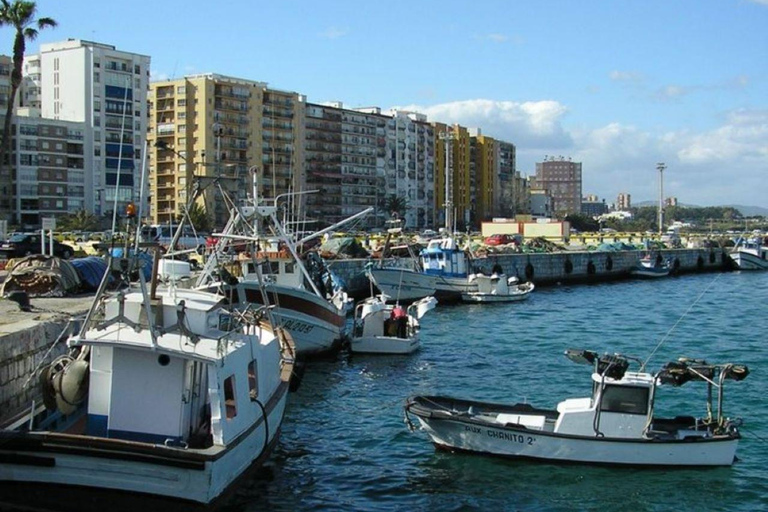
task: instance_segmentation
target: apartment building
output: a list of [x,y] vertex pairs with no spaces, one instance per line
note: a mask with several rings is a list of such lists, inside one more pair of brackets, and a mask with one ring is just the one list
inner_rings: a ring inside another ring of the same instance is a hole
[[631,207],[631,195],[628,193],[619,193],[617,197],[616,206],[616,210],[625,211],[629,211]]
[[329,105],[307,104],[306,108],[304,152],[305,156],[306,190],[315,192],[305,195],[307,217],[319,222],[318,227],[334,224],[369,207],[375,207],[375,211],[359,221],[356,226],[366,229],[383,226],[384,218],[378,208],[384,197],[384,163],[386,119],[378,109],[345,110],[340,102]]
[[450,207],[451,211],[449,217],[453,218],[458,229],[464,229],[469,225],[471,210],[471,157],[470,136],[467,128],[457,124],[451,125],[435,122],[433,126],[436,139],[436,145],[435,158],[437,171],[435,175],[435,195],[438,220],[437,225],[442,227],[446,225],[446,208]]
[[385,195],[405,198],[408,206],[405,213],[405,225],[407,229],[416,230],[435,227],[435,148],[434,127],[429,124],[425,115],[413,112],[393,110],[386,126],[385,179]]
[[568,160],[563,157],[550,157],[536,164],[535,189],[547,189],[552,199],[552,209],[554,214],[562,216],[581,212],[582,188],[582,164]]
[[84,208],[98,215],[113,210],[116,201],[119,212],[129,203],[138,201],[141,193],[140,189],[143,148],[147,127],[147,97],[150,61],[149,56],[117,50],[114,46],[84,40],[70,39],[66,41],[41,45],[39,55],[29,57],[23,102],[33,107],[39,106],[42,118],[84,123],[83,140],[84,160],[93,160],[92,168],[85,173],[83,185],[85,189]]
[[[15,170],[11,165],[0,162],[0,220],[14,220],[13,204],[15,199],[14,194]],[[9,56],[0,55],[0,121],[4,120],[5,114],[9,100],[11,87],[10,82],[10,76],[12,68],[12,60]],[[12,160],[7,155],[7,163]]]
[[12,161],[16,171],[14,186],[15,203],[13,207],[15,218],[24,229],[34,229],[40,226],[42,217],[57,217],[85,209],[86,203],[86,176],[91,170],[91,159],[86,158],[84,149],[85,125],[81,122],[55,120],[42,118],[32,109],[20,109],[15,117],[16,133],[12,143]]

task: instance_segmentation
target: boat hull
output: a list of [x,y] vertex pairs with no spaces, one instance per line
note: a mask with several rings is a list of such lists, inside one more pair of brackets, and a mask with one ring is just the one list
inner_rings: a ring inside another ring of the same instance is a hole
[[[341,341],[345,334],[346,313],[339,310],[329,302],[306,290],[274,285],[266,285],[266,291],[269,302],[276,306],[272,312],[276,324],[286,329],[292,337],[296,348],[297,356],[302,358],[321,355],[338,351],[341,346]],[[256,283],[243,282],[238,285],[244,292],[244,300],[248,303],[263,304],[263,297]]]
[[278,388],[279,397],[269,410],[267,422],[261,420],[227,449],[192,450],[95,437],[48,433],[44,432],[32,433],[3,432],[0,436],[0,481],[33,483],[41,485],[86,486],[92,491],[120,491],[157,496],[206,504],[210,503],[223,493],[247,470],[265,463],[278,440],[288,393],[288,382]]
[[414,352],[419,349],[420,343],[418,335],[408,338],[402,338],[383,336],[372,336],[354,337],[350,339],[350,351],[354,353],[385,354],[409,354]]
[[660,269],[644,268],[633,268],[630,272],[633,276],[637,277],[646,278],[656,278],[665,277],[670,274],[670,270],[667,268]]
[[371,279],[380,291],[394,301],[414,301],[435,294],[435,277],[430,275],[415,271],[410,269],[390,268],[374,268],[370,270]]
[[477,284],[474,282],[470,282],[468,276],[459,276],[455,277],[449,276],[440,276],[436,276],[435,293],[434,295],[437,300],[442,302],[457,301],[461,300],[463,294],[468,294],[477,292]]
[[764,259],[753,253],[745,251],[735,251],[730,254],[731,258],[739,270],[768,270],[768,260]]
[[530,291],[519,293],[499,294],[474,292],[476,293],[466,293],[462,294],[462,301],[472,303],[485,303],[508,302],[513,302],[525,300],[529,297]]
[[553,462],[614,465],[688,467],[711,466],[727,466],[733,463],[739,436],[692,437],[680,440],[602,438],[559,434],[515,424],[501,424],[490,421],[483,421],[469,415],[409,406],[405,407],[407,412],[416,415],[420,424],[438,448],[454,451],[461,451],[487,455]]

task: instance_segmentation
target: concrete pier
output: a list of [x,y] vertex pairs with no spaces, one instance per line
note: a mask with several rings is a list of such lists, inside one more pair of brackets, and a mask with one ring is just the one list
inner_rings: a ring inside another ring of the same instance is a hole
[[[577,252],[566,251],[554,253],[521,253],[499,254],[473,260],[473,266],[479,270],[489,274],[497,264],[508,276],[516,276],[525,281],[532,281],[538,286],[571,283],[585,283],[630,278],[630,270],[635,266],[642,255],[643,251],[619,251],[605,252],[589,251]],[[667,249],[658,252],[661,257],[670,261],[673,273],[679,274],[697,272],[710,272],[730,269],[732,264],[726,249]],[[378,264],[379,260],[365,259],[333,260],[327,262],[330,268],[343,278],[353,296],[366,296],[369,292],[369,284],[364,272],[366,264]],[[411,262],[401,259],[387,259],[384,264],[390,266],[410,266]]]

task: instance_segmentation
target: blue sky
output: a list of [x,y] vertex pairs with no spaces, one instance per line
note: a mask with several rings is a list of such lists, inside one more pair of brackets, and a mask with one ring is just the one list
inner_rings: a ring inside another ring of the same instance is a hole
[[[613,202],[619,192],[631,192],[634,201],[656,200],[658,191],[657,161],[666,162],[664,191],[684,203],[701,205],[740,204],[768,207],[768,0],[579,0],[499,1],[408,0],[280,1],[234,0],[215,2],[168,0],[135,0],[123,9],[105,0],[38,1],[39,13],[59,20],[59,28],[45,31],[28,47],[33,53],[40,43],[72,38],[93,40],[152,57],[152,76],[158,79],[210,72],[268,82],[272,87],[300,92],[311,102],[343,101],[346,107],[373,106],[406,108],[425,112],[431,120],[481,127],[485,134],[517,144],[519,172],[531,174],[545,155],[570,157],[583,163],[584,191]],[[10,54],[12,33],[8,27],[0,30],[0,51]]]

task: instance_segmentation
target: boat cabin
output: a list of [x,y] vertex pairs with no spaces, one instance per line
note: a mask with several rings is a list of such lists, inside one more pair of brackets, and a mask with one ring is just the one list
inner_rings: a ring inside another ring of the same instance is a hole
[[455,239],[449,237],[445,238],[431,240],[426,248],[421,251],[421,259],[423,271],[428,274],[438,275],[450,277],[467,277],[469,270],[469,259],[467,253],[457,247]]
[[[262,409],[250,403],[273,394],[274,386],[266,378],[279,363],[279,347],[273,334],[252,324],[245,327],[220,302],[220,297],[188,290],[177,290],[174,295],[161,294],[153,308],[159,330],[154,343],[146,330],[138,328],[146,312],[141,293],[130,293],[106,303],[105,318],[114,320],[104,322],[84,338],[76,338],[72,344],[86,346],[91,349],[86,428],[87,435],[177,446],[201,447],[226,444],[240,435],[258,419]],[[271,343],[275,350],[264,350]]]
[[616,379],[609,377],[604,378],[598,373],[592,373],[593,391],[592,397],[567,399],[558,404],[557,409],[559,414],[554,431],[563,434],[594,436],[601,432],[605,437],[620,438],[638,438],[643,436],[652,408],[651,403],[654,387],[654,377],[647,373],[626,372],[622,378]]

